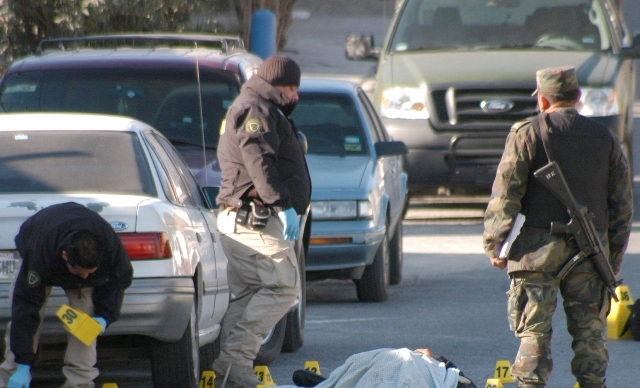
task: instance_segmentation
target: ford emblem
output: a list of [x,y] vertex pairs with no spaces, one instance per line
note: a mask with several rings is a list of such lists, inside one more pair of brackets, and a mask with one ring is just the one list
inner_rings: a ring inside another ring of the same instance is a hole
[[128,228],[128,224],[124,222],[120,221],[111,221],[110,224],[115,231],[120,231],[124,230]]
[[493,100],[485,100],[481,101],[480,106],[483,111],[487,113],[500,113],[508,111],[514,107],[514,103],[512,101],[499,99]]

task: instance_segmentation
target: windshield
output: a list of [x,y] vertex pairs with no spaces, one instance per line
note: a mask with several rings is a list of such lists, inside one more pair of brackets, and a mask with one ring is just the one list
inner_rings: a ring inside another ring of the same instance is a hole
[[100,193],[157,196],[151,173],[138,137],[134,133],[120,132],[55,131],[25,131],[15,131],[0,132],[0,193]]
[[353,100],[345,94],[299,92],[299,100],[296,108],[291,116],[297,127],[307,138],[308,148],[307,154],[323,154],[344,156],[351,155],[368,155],[367,141],[359,114]]
[[409,0],[399,16],[389,50],[396,51],[454,49],[533,48],[564,50],[606,50],[610,48],[607,21],[599,0]]
[[132,117],[152,125],[177,145],[189,145],[202,146],[202,126],[204,130],[205,145],[212,148],[217,145],[220,126],[228,108],[240,91],[239,81],[235,75],[226,71],[201,69],[202,115],[201,119],[196,72],[179,69],[129,68],[111,69],[100,68],[33,71],[13,73],[7,77],[0,92],[0,111],[9,112],[60,111],[112,114]]

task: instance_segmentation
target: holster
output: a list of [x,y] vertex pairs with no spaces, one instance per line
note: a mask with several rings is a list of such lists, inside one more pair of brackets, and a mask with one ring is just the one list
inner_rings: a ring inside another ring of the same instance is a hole
[[259,204],[254,201],[250,201],[248,202],[243,202],[243,204],[237,211],[236,219],[235,220],[236,224],[241,225],[254,230],[261,230],[267,225],[268,219],[271,214],[271,211],[269,207]]

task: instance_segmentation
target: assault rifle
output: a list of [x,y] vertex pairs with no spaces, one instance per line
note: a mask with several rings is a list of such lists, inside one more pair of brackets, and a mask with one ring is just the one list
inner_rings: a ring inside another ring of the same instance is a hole
[[622,283],[622,280],[616,281],[609,259],[608,253],[603,247],[598,237],[593,221],[593,214],[589,212],[588,208],[580,203],[574,198],[558,165],[555,160],[534,172],[534,177],[555,195],[567,208],[571,220],[566,224],[555,222],[551,222],[551,233],[572,233],[581,251],[568,261],[559,272],[557,278],[562,279],[578,264],[587,258],[591,259],[609,292],[616,302],[620,301],[615,292],[615,288]]

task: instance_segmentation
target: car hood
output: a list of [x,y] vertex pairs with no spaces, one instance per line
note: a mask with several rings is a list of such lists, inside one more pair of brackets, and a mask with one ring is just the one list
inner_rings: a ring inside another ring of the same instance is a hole
[[[314,155],[306,155],[307,161],[313,187],[312,194],[312,198],[316,198],[314,194],[319,190],[328,191],[335,190],[335,191],[348,190],[354,190],[359,188],[365,183],[363,182],[366,172],[370,170],[373,162],[369,156],[364,156],[360,157],[354,156],[346,157]],[[373,175],[370,176],[373,180]]]
[[535,90],[535,73],[538,69],[555,66],[570,65],[576,67],[579,85],[598,86],[612,84],[621,61],[611,54],[575,51],[554,51],[492,50],[490,51],[473,51],[455,52],[429,51],[395,52],[389,55],[386,60],[390,61],[390,66],[380,65],[383,79],[394,86],[409,86],[414,87],[423,83],[429,84],[492,83],[512,83],[516,82],[529,83]]
[[136,196],[110,195],[89,196],[75,195],[29,194],[22,194],[0,195],[0,249],[11,249],[15,247],[14,238],[17,234],[21,225],[26,219],[45,207],[55,204],[73,201],[81,204],[97,212],[111,224],[117,232],[134,232],[136,228],[138,209],[143,202],[150,200],[150,197]]

